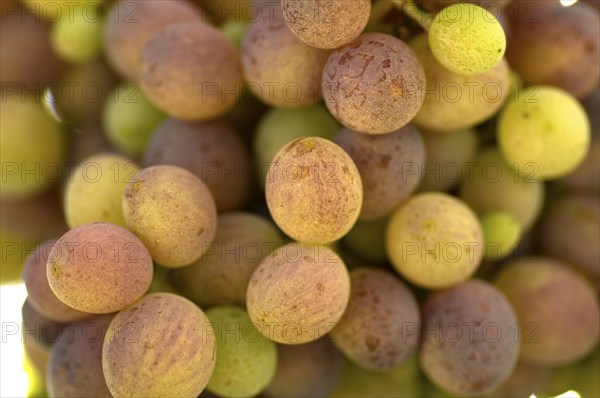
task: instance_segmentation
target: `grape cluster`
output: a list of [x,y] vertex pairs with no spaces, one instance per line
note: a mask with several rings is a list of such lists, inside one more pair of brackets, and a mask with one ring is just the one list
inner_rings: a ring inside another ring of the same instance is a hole
[[29,396],[72,397],[463,397],[551,397],[573,389],[583,397],[600,397],[600,210],[600,6],[592,0],[406,0],[3,0],[1,4],[0,169],[0,276],[2,285],[23,282],[28,296],[22,306],[22,321],[12,335],[3,323],[3,340],[23,346],[32,387]]

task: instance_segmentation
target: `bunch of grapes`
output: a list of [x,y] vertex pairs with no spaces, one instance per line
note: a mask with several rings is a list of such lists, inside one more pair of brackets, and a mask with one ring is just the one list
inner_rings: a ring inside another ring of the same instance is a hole
[[552,396],[574,389],[583,397],[600,397],[600,249],[600,8],[595,0],[390,0],[6,0],[1,2],[0,223],[1,285],[24,282],[28,297],[22,305],[21,339],[3,332],[3,338],[23,346],[33,382],[29,396],[72,397],[425,397],[444,396],[513,397]]

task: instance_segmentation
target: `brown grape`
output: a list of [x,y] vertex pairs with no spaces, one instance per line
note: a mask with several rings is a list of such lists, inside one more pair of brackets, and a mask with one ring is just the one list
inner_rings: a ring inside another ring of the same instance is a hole
[[215,366],[215,356],[216,342],[214,330],[205,314],[190,301],[178,295],[167,293],[153,293],[132,304],[114,317],[110,325],[104,341],[102,356],[103,372],[110,391],[114,397],[156,397],[160,396],[179,397],[197,397],[207,385]]
[[81,311],[92,313],[109,313],[117,311],[125,307],[142,296],[150,286],[153,272],[150,254],[139,239],[129,231],[116,225],[105,223],[93,223],[83,225],[69,231],[56,242],[48,256],[47,273],[49,285],[56,296],[67,305]]
[[359,215],[363,198],[363,190],[360,175],[350,156],[341,148],[330,141],[316,137],[308,137],[294,140],[281,149],[275,157],[270,167],[266,181],[266,199],[269,210],[275,222],[287,235],[300,242],[326,244],[334,241],[345,235],[353,226]]
[[414,52],[402,41],[390,35],[379,33],[368,33],[360,36],[349,44],[333,52],[323,70],[322,89],[326,105],[334,117],[345,126],[356,131],[373,134],[391,133],[406,125],[418,112],[423,102],[425,85],[425,74],[421,65]]
[[198,259],[207,249],[215,234],[217,218],[216,206],[208,188],[201,180],[189,171],[175,166],[160,165],[143,169],[135,175],[126,187],[123,198],[123,208],[126,224],[145,244],[154,260],[162,265],[170,267],[179,267],[187,265]]
[[368,369],[380,371],[389,370],[402,364],[416,352],[420,333],[420,317],[418,305],[412,293],[403,283],[390,273],[376,268],[357,268],[350,273],[351,283],[351,290],[350,299],[345,314],[335,328],[332,338],[336,346],[350,359],[359,365]]
[[150,1],[138,0],[121,0],[111,9],[107,18],[104,33],[104,48],[106,56],[114,70],[124,78],[137,80],[141,71],[141,59],[143,48],[150,39],[164,28],[170,25],[186,21],[199,21],[203,19],[202,13],[186,1],[176,0],[154,0]]
[[244,202],[252,175],[249,165],[249,156],[240,138],[229,124],[223,120],[219,120],[201,123],[194,123],[173,119],[168,119],[155,132],[146,150],[144,157],[144,167],[163,164],[178,166],[192,172],[206,183],[212,194],[219,212],[238,210]]
[[249,89],[255,96],[268,105],[285,108],[302,108],[321,100],[320,84],[321,80],[321,74],[330,52],[309,46],[296,37],[287,26],[279,7],[276,7],[273,13],[265,13],[250,25],[241,46],[244,73]]
[[198,121],[211,119],[220,116],[233,107],[239,98],[241,87],[241,70],[238,52],[233,43],[218,29],[199,21],[183,22],[169,26],[162,30],[145,45],[142,54],[142,67],[140,77],[140,84],[145,94],[152,103],[171,116],[181,119]]
[[330,331],[342,316],[347,305],[350,292],[350,282],[348,272],[342,260],[330,249],[320,246],[304,246],[297,244],[288,244],[278,249],[266,258],[253,273],[249,283],[246,302],[250,318],[262,334],[274,341],[284,344],[301,344],[316,340]]
[[419,131],[410,124],[392,133],[383,135],[370,135],[358,133],[349,129],[343,129],[333,140],[348,153],[357,166],[363,185],[363,203],[359,219],[363,221],[369,221],[383,218],[389,215],[396,207],[416,190],[421,179],[422,166],[425,159],[425,148]]
[[309,45],[319,48],[330,49],[337,48],[350,42],[360,35],[368,23],[371,7],[371,0],[365,0],[346,1],[332,0],[318,1],[312,0],[282,0],[281,3],[284,17],[289,27],[297,37]]
[[41,314],[54,321],[61,322],[66,322],[78,320],[91,316],[91,314],[80,311],[67,305],[57,297],[50,287],[46,273],[47,264],[49,255],[56,241],[48,241],[39,245],[34,252],[28,256],[23,267],[23,279],[27,288],[28,294],[28,302]]
[[511,263],[502,268],[495,279],[495,283],[506,295],[514,307],[519,318],[519,333],[521,345],[521,361],[542,366],[554,366],[572,363],[584,357],[597,345],[600,332],[600,308],[596,292],[590,283],[579,274],[571,270],[564,264],[551,258],[537,257],[526,257]]
[[436,293],[427,299],[423,308],[423,339],[419,358],[422,370],[434,384],[451,393],[461,396],[480,396],[490,392],[499,386],[509,377],[517,362],[519,351],[519,343],[514,337],[512,329],[517,322],[516,314],[506,297],[491,284],[478,280],[469,280],[453,288]]

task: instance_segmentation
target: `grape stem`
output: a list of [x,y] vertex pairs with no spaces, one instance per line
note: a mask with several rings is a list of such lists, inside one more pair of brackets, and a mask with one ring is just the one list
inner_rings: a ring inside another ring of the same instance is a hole
[[401,10],[409,17],[419,24],[427,32],[435,16],[419,8],[414,2],[414,0],[379,0],[376,4],[381,2],[386,3],[391,3]]

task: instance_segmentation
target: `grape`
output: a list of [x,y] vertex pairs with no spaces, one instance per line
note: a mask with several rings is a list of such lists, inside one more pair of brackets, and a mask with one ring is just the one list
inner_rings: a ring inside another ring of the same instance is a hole
[[71,397],[75,398],[84,397],[96,398],[103,397],[111,398],[112,396],[106,384],[102,371],[102,362],[101,357],[104,337],[113,315],[101,315],[81,323],[70,326],[62,332],[60,339],[53,345],[49,360],[47,382],[49,396],[56,397]]
[[55,99],[57,111],[62,121],[77,126],[76,139],[92,128],[101,124],[103,106],[116,80],[111,70],[101,60],[80,65],[72,66],[66,70],[59,84],[60,91],[58,91]]
[[387,258],[385,248],[385,231],[388,223],[388,219],[376,220],[378,221],[364,222],[358,221],[343,239],[344,244],[351,252],[355,253],[363,259],[369,262],[380,263],[385,262]]
[[275,222],[287,235],[300,242],[321,244],[333,242],[346,234],[357,220],[362,204],[362,184],[358,170],[349,155],[333,142],[317,137],[295,139],[279,151],[270,167],[266,183],[266,199],[269,210]]
[[470,76],[459,75],[446,69],[437,61],[428,45],[427,36],[423,34],[410,39],[409,44],[416,54],[424,69],[426,85],[423,105],[412,122],[418,127],[427,130],[443,132],[450,132],[472,128],[476,125],[492,117],[501,107],[510,94],[509,88],[510,74],[506,61],[502,60],[494,67],[483,73]]
[[50,287],[56,296],[67,305],[81,311],[92,313],[110,313],[120,310],[139,298],[147,291],[152,279],[152,262],[149,254],[139,239],[126,229],[109,223],[94,223],[83,225],[69,231],[56,242],[49,254],[46,272]]
[[459,0],[418,0],[416,3],[420,5],[424,10],[431,12],[436,13],[445,8],[453,4],[462,3],[472,3],[484,8],[489,11],[494,13],[494,16],[498,17],[499,16],[504,15],[503,8],[509,4],[511,0],[465,0],[467,1]]
[[270,109],[261,119],[256,129],[253,145],[255,156],[261,167],[262,177],[260,181],[264,184],[270,164],[278,151],[291,141],[298,138],[311,136],[331,139],[339,130],[339,124],[322,105],[313,105],[299,109]]
[[213,119],[225,113],[237,102],[241,88],[241,69],[237,50],[232,42],[219,30],[207,24],[198,22],[184,22],[169,26],[158,33],[146,45],[142,53],[142,66],[140,78],[140,85],[151,102],[171,116],[176,118],[196,121]]
[[588,151],[590,144],[590,126],[586,115],[580,104],[569,94],[559,89],[547,86],[529,88],[522,91],[517,99],[506,106],[499,117],[497,132],[497,138],[503,158],[510,164],[515,163],[522,168],[530,164],[535,165],[536,171],[534,176],[541,179],[554,179],[565,175],[572,171],[582,162]]
[[249,283],[246,302],[250,318],[261,333],[270,339],[283,344],[301,344],[316,340],[332,330],[343,314],[348,302],[350,291],[350,279],[344,263],[332,250],[322,246],[304,246],[297,244],[287,244],[266,257],[254,272]]
[[540,222],[539,235],[540,252],[552,256],[578,268],[590,277],[595,284],[600,287],[600,249],[597,243],[600,239],[600,218],[599,199],[597,195],[572,194],[561,197],[550,205]]
[[104,48],[106,56],[114,70],[124,78],[137,80],[141,71],[141,57],[144,46],[153,36],[167,26],[184,21],[201,21],[204,17],[200,11],[186,1],[178,0],[154,0],[150,1],[138,0],[121,0],[109,11],[104,32]]
[[345,362],[340,381],[331,396],[333,398],[370,398],[374,397],[389,398],[413,398],[421,395],[419,379],[420,377],[416,360],[411,359],[400,366],[385,372],[380,372],[370,371],[355,365],[348,361]]
[[598,342],[600,330],[600,308],[597,295],[591,284],[578,274],[563,264],[550,258],[538,257],[527,257],[514,262],[502,268],[495,279],[495,283],[507,296],[514,307],[519,318],[519,333],[521,345],[521,361],[542,366],[554,366],[572,363],[582,358],[592,350]]
[[207,386],[207,390],[224,397],[246,397],[255,396],[267,386],[275,374],[277,362],[277,351],[275,343],[262,336],[252,323],[245,310],[237,307],[220,306],[212,308],[205,313],[216,332],[216,362],[213,374]]
[[22,321],[21,325],[23,330],[21,338],[25,352],[36,369],[45,380],[47,371],[49,358],[52,346],[60,337],[65,327],[65,324],[55,322],[38,313],[31,304],[29,299],[26,299],[22,306],[21,313]]
[[105,336],[102,354],[103,371],[110,393],[116,397],[157,397],[161,396],[178,397],[197,397],[205,387],[214,370],[216,343],[214,331],[206,315],[190,301],[180,296],[169,293],[154,293],[144,297],[117,314],[113,319]]
[[357,268],[350,273],[351,283],[351,290],[350,299],[345,314],[337,325],[332,337],[335,344],[347,357],[357,364],[368,369],[382,371],[389,370],[402,364],[416,352],[420,333],[420,317],[418,305],[412,293],[403,283],[390,273],[376,268]]
[[43,109],[42,104],[31,99],[23,100],[20,95],[11,95],[2,101],[2,116],[0,120],[0,162],[2,166],[2,179],[0,183],[1,192],[0,196],[4,200],[24,200],[29,199],[45,191],[60,179],[61,169],[66,156],[67,146],[66,134],[58,123]]
[[414,53],[404,42],[390,35],[378,33],[368,33],[360,36],[349,44],[332,53],[323,71],[322,84],[323,97],[329,110],[336,119],[345,126],[356,131],[374,134],[390,133],[406,125],[420,109],[424,98],[425,73]]
[[423,307],[423,339],[419,357],[421,368],[434,384],[451,393],[461,396],[473,395],[481,396],[492,391],[508,379],[517,362],[519,354],[519,341],[515,339],[512,331],[517,321],[517,317],[507,298],[491,284],[478,280],[469,280],[455,287],[434,294],[428,298]]
[[50,38],[52,46],[57,55],[67,62],[75,64],[83,64],[91,61],[97,57],[101,51],[102,42],[103,22],[101,16],[101,10],[99,6],[82,8],[81,6],[74,7],[74,11],[61,16],[53,26]]
[[447,191],[451,189],[459,183],[461,176],[466,174],[467,170],[466,164],[471,161],[474,156],[478,141],[477,133],[471,129],[466,129],[453,132],[441,133],[425,131],[421,131],[421,135],[423,139],[425,146],[426,159],[423,168],[423,178],[419,188],[420,191]]
[[[28,13],[15,7],[6,6],[6,14],[4,10],[4,0],[2,8],[2,33],[0,37],[0,45],[2,52],[0,59],[1,81],[3,90],[8,94],[10,88],[18,85],[21,89],[41,90],[44,85],[58,81],[63,70],[64,65],[53,51],[48,38],[51,29],[51,25]],[[6,104],[3,97],[2,107]],[[7,12],[12,8],[15,12]]]
[[279,7],[275,7],[274,13],[266,13],[250,25],[242,43],[241,52],[244,74],[250,91],[263,102],[272,106],[284,108],[300,108],[308,106],[321,99],[320,85],[321,79],[321,73],[329,55],[328,51],[314,48],[304,43],[293,34],[287,26]]
[[122,198],[126,185],[138,170],[138,166],[128,159],[122,156],[113,154],[102,154],[85,159],[73,172],[65,188],[64,205],[67,222],[71,228],[93,222],[107,222],[126,227],[122,206]]
[[398,272],[413,284],[430,289],[436,289],[448,287],[464,281],[474,273],[480,263],[483,251],[483,236],[478,219],[469,207],[458,199],[443,193],[432,192],[414,195],[401,205],[391,217],[386,232],[386,249],[390,260]]
[[488,213],[482,217],[481,222],[485,241],[484,254],[485,259],[491,261],[495,261],[505,257],[511,253],[516,247],[520,238],[521,228],[514,216],[506,212],[499,211]]
[[493,14],[481,7],[466,3],[458,3],[445,8],[436,15],[430,26],[428,34],[428,41],[433,55],[447,69],[457,74],[464,75],[475,75],[483,73],[493,68],[501,62],[506,49],[506,38],[503,28]]
[[275,398],[291,398],[326,397],[335,387],[341,373],[343,362],[343,357],[326,336],[312,342],[298,345],[278,345],[278,363],[275,376],[264,392],[269,396]]
[[522,231],[528,231],[540,214],[544,199],[544,185],[531,174],[535,172],[534,165],[525,166],[519,165],[523,170],[521,175],[517,174],[515,167],[506,165],[498,150],[494,148],[486,148],[477,155],[462,180],[459,191],[459,197],[469,205],[474,211],[480,215],[496,211],[501,211],[512,215],[520,223]]
[[257,215],[250,213],[238,212],[219,215],[216,234],[214,240],[204,256],[193,264],[173,271],[172,279],[183,295],[197,303],[201,306],[224,305],[234,304],[241,305],[245,303],[247,289],[250,278],[253,272],[263,259],[269,255],[275,248],[283,244],[283,240],[274,225],[269,221]]
[[371,0],[357,0],[352,2],[335,0],[316,1],[312,0],[282,0],[281,4],[286,23],[296,36],[306,43],[312,46],[325,49],[334,49],[349,43],[361,34],[368,22],[371,8]]
[[148,100],[142,93],[138,85],[132,82],[127,82],[116,87],[112,93],[105,100],[103,115],[103,124],[110,142],[118,149],[128,154],[136,156],[143,154],[154,131],[165,119],[165,115],[154,106]]
[[580,3],[566,8],[557,2],[538,1],[533,5],[516,1],[508,14],[512,17],[511,38],[507,51],[508,61],[525,80],[532,83],[557,86],[579,98],[584,98],[597,88],[600,77],[600,34],[597,29],[600,24],[600,16],[588,4]]
[[357,166],[363,185],[363,203],[360,214],[358,219],[368,221],[384,218],[393,212],[395,208],[415,191],[421,179],[422,165],[425,159],[425,148],[419,131],[410,124],[392,133],[383,135],[371,135],[363,134],[344,128],[333,140],[348,153]]
[[192,123],[175,119],[167,119],[155,132],[147,148],[144,158],[144,166],[167,164],[181,167],[190,171],[206,183],[214,198],[219,211],[232,211],[238,209],[244,204],[252,175],[249,165],[249,157],[243,144],[237,134],[227,122],[220,120],[201,123]]
[[29,255],[24,263],[22,276],[28,291],[28,302],[39,313],[50,320],[61,322],[66,322],[78,320],[91,316],[91,314],[79,311],[67,305],[58,299],[50,287],[46,273],[46,269],[49,255],[56,241],[48,241],[39,245],[34,252]]
[[584,106],[590,122],[592,139],[589,152],[580,165],[570,173],[564,176],[561,181],[571,188],[582,191],[591,191],[600,192],[600,169],[598,165],[600,162],[600,112],[597,111],[600,109],[600,88],[582,102]]
[[128,228],[141,238],[156,262],[168,267],[178,267],[190,264],[196,260],[207,250],[215,235],[217,219],[216,206],[208,188],[202,181],[190,172],[175,166],[160,165],[143,169],[137,173],[127,185],[123,198],[123,208],[125,220]]

